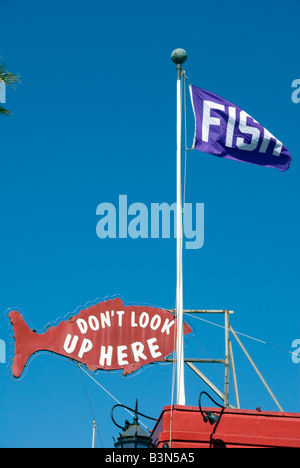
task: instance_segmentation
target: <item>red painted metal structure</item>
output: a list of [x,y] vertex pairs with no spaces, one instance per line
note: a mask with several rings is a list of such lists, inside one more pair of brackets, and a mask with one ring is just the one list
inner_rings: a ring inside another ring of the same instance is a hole
[[[300,448],[300,413],[290,413],[233,409],[226,408],[218,422],[214,426],[204,422],[198,407],[182,406],[175,405],[171,412],[171,405],[164,408],[152,432],[152,442],[155,447],[162,448],[166,443],[171,448]],[[209,411],[218,415],[223,411],[218,408],[203,408],[203,411]]]

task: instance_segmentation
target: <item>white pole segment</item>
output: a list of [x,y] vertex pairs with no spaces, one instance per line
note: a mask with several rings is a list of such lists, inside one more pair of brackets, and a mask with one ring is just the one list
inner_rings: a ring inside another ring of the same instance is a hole
[[95,447],[95,442],[96,430],[97,426],[96,425],[96,421],[93,421],[93,430],[92,445],[93,450]]
[[177,213],[176,229],[177,245],[177,271],[176,294],[177,335],[176,338],[177,370],[177,405],[185,406],[185,391],[184,368],[184,344],[183,339],[184,335],[183,324],[183,295],[182,260],[183,232],[183,219],[182,200],[181,177],[181,139],[182,117],[182,89],[181,85],[182,79],[182,69],[181,65],[186,61],[187,57],[186,51],[182,49],[176,49],[172,52],[171,57],[172,61],[177,65]]
[[181,73],[182,69],[179,63],[177,66],[177,230],[177,276],[176,299],[177,325],[177,343],[176,347],[177,351],[177,405],[185,405],[185,392],[184,369],[183,325],[183,289],[182,264],[183,225],[182,199],[181,176],[181,138],[182,116],[182,101],[181,78]]

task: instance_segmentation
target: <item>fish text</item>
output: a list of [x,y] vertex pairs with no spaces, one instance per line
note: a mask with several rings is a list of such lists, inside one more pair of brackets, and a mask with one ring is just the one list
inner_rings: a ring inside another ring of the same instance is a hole
[[[217,130],[211,128],[221,126],[221,119],[212,115],[214,112],[216,115],[219,110],[228,115],[225,146],[229,148],[237,148],[244,151],[252,151],[256,150],[259,144],[259,153],[266,153],[272,139],[275,141],[275,146],[272,154],[279,157],[281,155],[283,144],[276,138],[265,128],[261,129],[250,124],[253,123],[259,123],[243,110],[239,111],[241,115],[237,116],[236,107],[228,106],[227,110],[224,105],[213,101],[203,100],[202,140],[208,144],[210,137],[210,135]],[[235,128],[237,124],[241,134],[246,134],[248,139],[251,136],[250,142],[246,141],[246,137],[243,137],[235,135]]]

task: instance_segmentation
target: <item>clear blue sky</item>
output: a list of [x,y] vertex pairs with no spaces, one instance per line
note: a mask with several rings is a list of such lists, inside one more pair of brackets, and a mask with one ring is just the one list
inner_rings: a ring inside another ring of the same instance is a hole
[[[286,172],[225,160],[199,152],[188,154],[186,201],[205,204],[205,244],[201,250],[184,250],[184,308],[234,309],[231,322],[234,329],[289,350],[294,339],[300,338],[299,319],[299,180],[300,172],[299,153],[300,106],[291,101],[291,82],[299,77],[299,2],[252,1],[245,9],[238,0],[226,2],[173,1],[129,2],[77,1],[1,0],[0,54],[7,60],[9,70],[20,74],[21,83],[15,90],[7,90],[7,107],[13,111],[13,117],[0,119],[1,148],[0,171],[1,226],[0,235],[1,292],[0,299],[0,338],[6,342],[8,357],[10,343],[5,311],[12,306],[21,309],[34,329],[42,330],[46,324],[97,298],[119,294],[128,302],[155,304],[167,308],[175,306],[175,239],[99,239],[96,235],[96,207],[103,202],[117,203],[119,194],[127,194],[129,203],[174,202],[176,197],[176,119],[175,112],[176,70],[169,57],[173,49],[183,46],[189,55],[185,68],[190,81],[239,105],[280,139],[293,155],[292,167]],[[0,363],[0,447],[90,447],[93,419],[77,365],[48,355],[40,355],[33,360],[23,380],[19,382],[10,381],[7,367]],[[95,378],[122,403],[132,407],[138,397],[140,410],[156,418],[171,399],[171,366],[150,366],[137,375],[126,379],[119,373],[98,373]],[[289,353],[243,338],[245,345],[285,411],[300,412],[299,387],[300,365],[293,364]],[[233,343],[242,408],[272,410],[277,408],[238,347]],[[190,319],[195,334],[187,342],[186,355],[192,357],[224,357],[222,330],[205,323]],[[116,403],[85,375],[86,383],[96,416],[103,445],[110,447],[119,430],[110,422],[110,408]],[[208,388],[187,368],[187,404],[196,406],[199,392]],[[223,368],[202,368],[215,383],[223,390]],[[193,135],[192,117],[187,128],[190,141]],[[229,401],[235,404],[232,384]],[[121,422],[128,416],[120,411]]]

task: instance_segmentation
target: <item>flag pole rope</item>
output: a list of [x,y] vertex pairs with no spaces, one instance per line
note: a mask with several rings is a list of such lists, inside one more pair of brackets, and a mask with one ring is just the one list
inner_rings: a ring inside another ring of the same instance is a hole
[[[183,69],[184,75],[183,73],[184,81],[185,79],[188,83],[189,88],[191,89],[192,85],[190,81],[189,82],[189,78],[185,75],[185,71]],[[189,152],[194,150],[194,143],[193,141],[193,146],[190,148],[187,147],[187,139],[186,137],[185,147],[186,151],[190,151]],[[193,110],[194,116],[195,118],[195,114],[194,107],[192,97],[191,98],[191,103]],[[191,96],[191,92],[190,90],[190,94]]]
[[93,418],[93,420],[96,424],[96,428],[102,448],[104,448],[100,433],[98,425],[96,422],[96,418],[94,409],[88,391],[86,384],[84,380],[84,376],[83,375],[81,366],[77,363],[80,373],[82,381],[86,394],[90,407]]
[[[185,208],[185,203],[186,187],[186,183],[187,163],[187,115],[186,94],[186,90],[185,79],[183,81],[184,95],[184,134],[185,142],[184,140],[185,154],[185,159],[184,174],[184,178],[183,199],[183,214],[184,216]],[[182,70],[182,74],[184,78],[185,78],[185,72],[186,71]]]
[[[257,342],[267,345],[271,347],[277,348],[277,349],[288,353],[293,355],[297,354],[295,352],[287,349],[281,346],[276,345],[266,341],[254,337],[238,331],[235,331],[236,334],[240,335]],[[196,319],[202,321],[220,328],[225,329],[225,327],[224,326],[207,320],[196,316],[191,314],[188,316]]]
[[[82,371],[92,380],[103,390],[113,399],[119,404],[123,406],[120,401],[116,398],[103,386],[95,379],[78,363],[77,364],[81,371]],[[149,431],[151,430],[142,422],[143,421],[138,420],[140,424],[141,424]],[[124,408],[132,417],[134,416],[133,413],[126,408],[124,406]]]
[[188,78],[185,74],[185,70],[183,68],[182,70],[182,75],[184,79],[183,82],[183,86],[184,106],[184,134],[185,142],[184,140],[185,154],[184,179],[183,198],[183,215],[184,213],[185,198],[186,192],[186,187],[187,167],[187,153],[193,150],[193,148],[188,148],[187,145],[187,109],[186,88],[186,81],[184,80],[187,80],[189,87],[191,84]]

